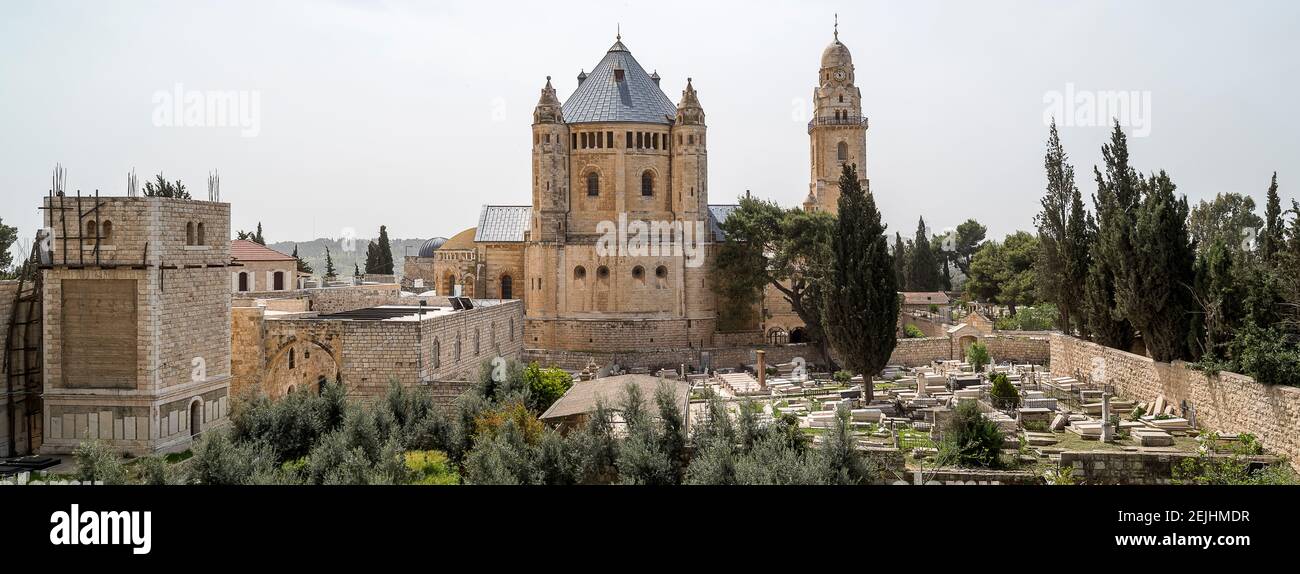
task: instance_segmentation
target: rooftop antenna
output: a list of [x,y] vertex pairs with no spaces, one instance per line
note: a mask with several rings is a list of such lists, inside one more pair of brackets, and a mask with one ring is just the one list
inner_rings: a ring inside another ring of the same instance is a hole
[[616,23],[616,39],[617,41],[621,41],[621,23]]
[[838,15],[836,12],[834,15],[834,39],[838,42]]
[[209,201],[216,202],[220,202],[220,184],[219,171],[215,170],[209,173],[208,182],[208,191]]
[[134,169],[133,167],[127,176],[127,197],[138,197],[138,180]]

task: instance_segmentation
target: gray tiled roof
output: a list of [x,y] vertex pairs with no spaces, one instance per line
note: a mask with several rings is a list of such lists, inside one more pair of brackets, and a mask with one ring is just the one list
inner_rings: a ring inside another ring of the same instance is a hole
[[710,217],[709,226],[715,241],[721,241],[725,240],[725,235],[721,227],[721,223],[725,221],[730,215],[735,210],[739,207],[737,204],[717,204],[708,206]]
[[485,242],[489,243],[498,242],[524,242],[524,233],[530,229],[531,223],[531,206],[500,206],[484,205],[482,209],[474,239],[476,243]]
[[[676,115],[676,107],[655,82],[636,61],[620,41],[615,43],[601,61],[563,104],[563,116],[566,123],[617,122],[628,122],[672,124]],[[624,81],[615,81],[615,69],[624,69]]]

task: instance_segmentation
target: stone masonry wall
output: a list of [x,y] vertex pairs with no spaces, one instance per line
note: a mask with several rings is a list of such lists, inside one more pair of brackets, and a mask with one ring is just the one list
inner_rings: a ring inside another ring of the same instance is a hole
[[1052,371],[1058,373],[1103,380],[1116,387],[1117,394],[1126,399],[1149,402],[1162,395],[1179,410],[1185,402],[1194,409],[1197,423],[1201,428],[1222,432],[1255,434],[1268,451],[1288,457],[1293,468],[1300,469],[1300,388],[1291,386],[1266,386],[1240,374],[1224,372],[1212,376],[1190,368],[1185,362],[1159,363],[1151,359],[1059,334],[1051,334],[1050,339]]

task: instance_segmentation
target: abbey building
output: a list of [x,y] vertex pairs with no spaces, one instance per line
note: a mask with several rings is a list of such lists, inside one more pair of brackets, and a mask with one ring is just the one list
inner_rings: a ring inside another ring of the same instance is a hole
[[[531,205],[484,206],[477,225],[447,239],[435,238],[405,262],[405,287],[479,298],[519,298],[525,301],[524,345],[531,349],[608,352],[689,349],[762,342],[770,329],[797,341],[801,325],[778,296],[765,296],[753,320],[741,326],[719,324],[718,305],[711,284],[716,246],[723,240],[720,224],[736,206],[709,203],[706,113],[690,77],[675,102],[665,94],[657,71],[647,72],[619,37],[590,72],[580,72],[574,92],[561,102],[549,76],[533,113]],[[814,95],[814,116],[808,125],[811,153],[809,190],[804,209],[835,213],[841,165],[856,164],[865,187],[866,128],[851,56],[837,34],[824,51]]]

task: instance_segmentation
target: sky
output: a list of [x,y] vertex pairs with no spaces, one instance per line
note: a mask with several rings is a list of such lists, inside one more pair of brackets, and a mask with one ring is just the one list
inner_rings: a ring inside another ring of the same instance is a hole
[[[126,174],[134,169],[142,184],[158,173],[185,182],[196,198],[205,198],[208,172],[220,170],[222,200],[232,204],[232,229],[251,229],[261,221],[267,241],[373,236],[382,223],[398,238],[446,237],[476,224],[481,205],[529,203],[531,114],[549,74],[562,100],[574,91],[579,70],[591,70],[613,42],[617,30],[642,67],[660,73],[664,91],[675,103],[690,76],[707,115],[710,203],[732,203],[745,192],[797,207],[809,191],[809,139],[805,130],[820,60],[838,13],[840,39],[850,48],[869,126],[865,168],[890,233],[914,234],[920,216],[935,234],[973,217],[988,226],[990,238],[1030,229],[1046,182],[1042,165],[1048,117],[1055,115],[1085,198],[1095,190],[1092,173],[1116,112],[1126,125],[1133,165],[1144,173],[1164,169],[1192,203],[1229,191],[1252,195],[1261,207],[1269,178],[1277,170],[1284,200],[1300,196],[1300,116],[1293,112],[1300,87],[1300,2],[898,1],[634,2],[630,1],[452,2],[340,1],[2,1],[0,9],[0,216],[28,246],[40,220],[37,208],[57,162],[67,169],[68,192],[125,195]],[[229,116],[184,102],[222,103],[232,94]]]

